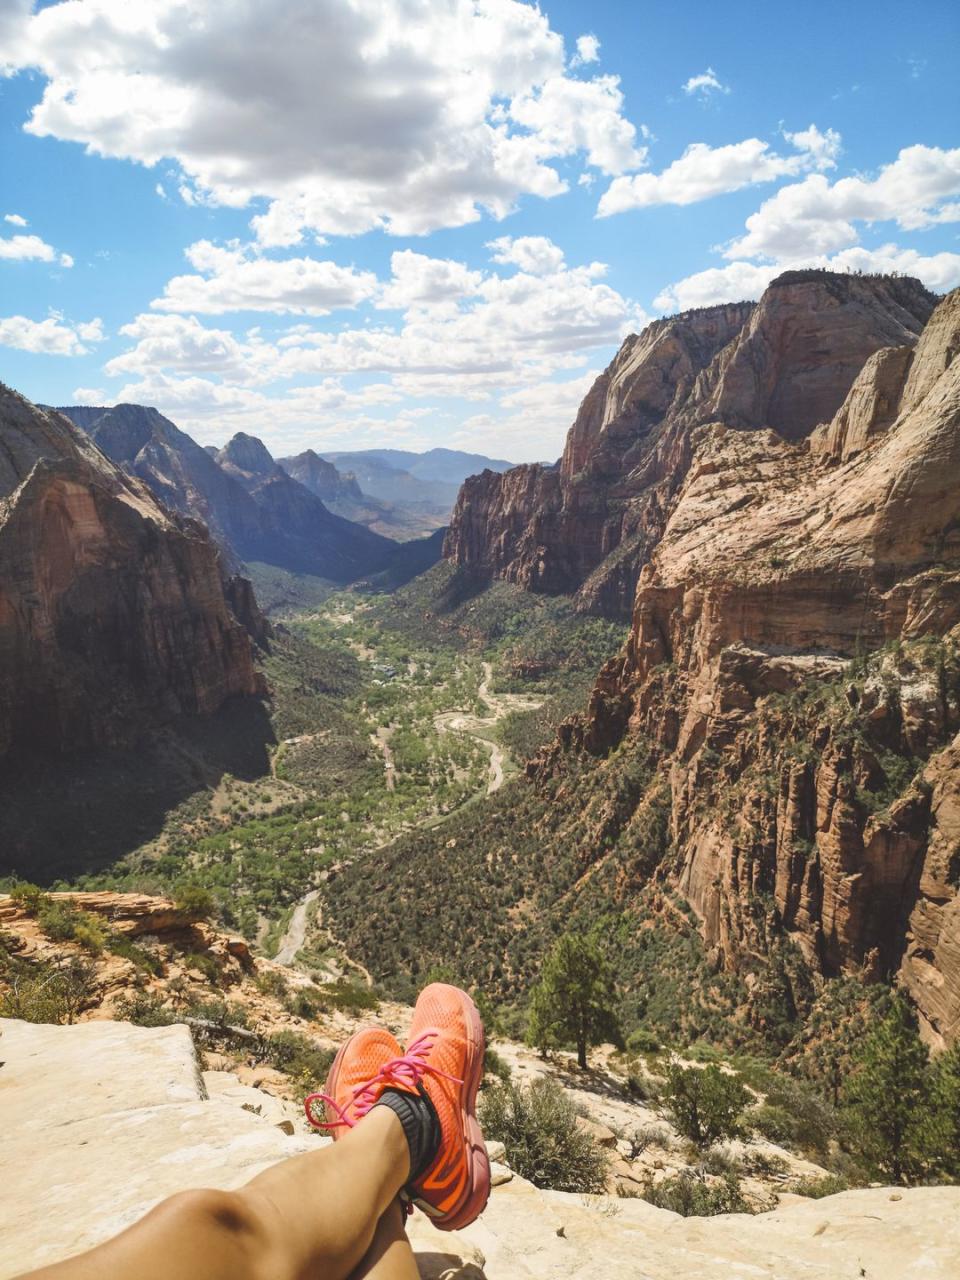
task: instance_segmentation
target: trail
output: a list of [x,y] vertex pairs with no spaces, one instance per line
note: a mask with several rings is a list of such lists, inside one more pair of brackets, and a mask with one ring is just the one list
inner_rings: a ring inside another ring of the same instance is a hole
[[520,694],[493,694],[489,687],[492,676],[492,668],[490,662],[483,662],[484,677],[478,688],[478,695],[490,710],[490,716],[482,717],[459,711],[440,713],[434,719],[434,725],[439,732],[456,732],[471,736],[490,752],[490,766],[486,794],[493,794],[501,788],[505,779],[504,768],[506,754],[502,746],[489,736],[497,723],[509,712],[517,710],[534,710],[542,706],[542,699]]
[[[434,724],[438,732],[460,733],[472,737],[491,753],[486,795],[496,794],[505,781],[506,752],[503,747],[490,736],[497,723],[508,713],[515,710],[536,710],[542,703],[542,699],[523,694],[494,694],[489,687],[493,676],[491,663],[483,662],[483,680],[478,687],[478,697],[489,708],[490,714],[482,717],[463,711],[444,712],[434,716]],[[293,964],[296,956],[305,943],[309,906],[318,899],[321,890],[314,888],[296,905],[275,957],[278,964]],[[393,754],[389,744],[390,728],[380,726],[370,739],[381,751],[384,757],[385,785],[391,791],[395,786],[395,772]],[[372,979],[367,971],[351,959],[349,964],[362,972],[370,985]],[[436,817],[425,817],[418,825],[436,825]]]
[[319,895],[319,889],[312,889],[296,905],[287,928],[280,941],[280,945],[274,958],[277,963],[291,965],[300,949],[304,946],[305,942],[309,908]]

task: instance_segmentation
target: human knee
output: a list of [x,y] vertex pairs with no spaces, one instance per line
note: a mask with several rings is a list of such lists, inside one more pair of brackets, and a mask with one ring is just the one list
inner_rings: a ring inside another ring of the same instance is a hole
[[249,1198],[235,1192],[212,1189],[196,1189],[178,1193],[162,1203],[154,1212],[174,1217],[182,1231],[198,1238],[218,1234],[235,1242],[239,1246],[253,1245],[263,1237],[263,1226]]

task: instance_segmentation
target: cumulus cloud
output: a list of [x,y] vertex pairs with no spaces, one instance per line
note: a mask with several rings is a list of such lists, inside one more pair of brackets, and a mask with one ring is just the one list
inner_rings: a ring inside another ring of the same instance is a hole
[[615,77],[580,78],[566,66],[563,41],[537,6],[510,0],[288,0],[281,21],[261,0],[194,0],[187,20],[182,0],[159,0],[132,6],[124,0],[49,4],[27,20],[21,4],[12,55],[17,65],[38,67],[48,83],[25,128],[33,134],[80,142],[92,153],[151,164],[173,159],[182,171],[181,193],[192,201],[241,208],[262,197],[270,206],[252,220],[261,242],[275,246],[297,244],[304,232],[353,235],[377,228],[408,236],[477,220],[483,211],[502,218],[526,193],[549,198],[567,189],[555,162],[582,152],[589,163],[614,176],[643,162]]
[[21,227],[26,227],[28,223],[27,219],[18,214],[4,214],[4,221],[15,226]]
[[35,321],[22,315],[15,315],[0,319],[0,345],[32,353],[65,356],[75,356],[89,354],[87,343],[103,341],[104,336],[101,319],[97,318],[91,321],[73,324],[66,322],[61,315],[54,313],[41,321]]
[[583,34],[576,41],[576,53],[570,65],[575,66],[592,63],[598,61],[601,44],[598,38],[592,34]]
[[840,149],[840,136],[832,128],[822,132],[812,124],[807,130],[782,135],[795,150],[795,154],[782,155],[772,150],[767,142],[754,138],[715,148],[703,143],[690,144],[679,159],[658,174],[647,173],[615,178],[601,198],[597,215],[602,217],[638,208],[665,204],[686,205],[749,186],[810,171],[834,168]]
[[564,251],[546,237],[536,236],[517,237],[501,237],[487,243],[486,247],[492,250],[491,258],[495,263],[515,265],[524,271],[534,275],[541,275],[555,272],[564,265]]
[[[34,234],[25,235],[18,234],[8,238],[0,237],[0,260],[57,262],[62,267],[69,268],[74,265],[72,257],[64,253],[59,253],[50,245]],[[16,221],[18,215],[8,215],[5,220],[16,225],[26,225],[24,220]]]
[[940,223],[960,220],[960,205],[946,198],[960,194],[960,148],[949,150],[917,145],[900,150],[896,160],[880,169],[876,177],[848,176],[831,183],[824,175],[812,174],[803,181],[783,187],[746,220],[746,234],[733,241],[724,252],[729,259],[761,257],[789,261],[854,246],[858,239],[857,222],[893,221],[906,230],[922,229]]
[[712,67],[708,67],[704,72],[690,77],[682,86],[682,91],[689,96],[697,96],[701,98],[708,98],[715,93],[719,93],[725,95],[730,93],[730,88],[721,83]]
[[452,260],[435,258],[409,250],[392,253],[391,262],[392,278],[384,289],[376,305],[383,309],[403,309],[455,301],[477,295],[482,278],[482,273],[471,270],[463,263]]
[[653,305],[662,312],[671,312],[735,301],[758,298],[769,283],[789,265],[793,267],[819,267],[837,271],[854,271],[910,274],[917,277],[931,290],[941,292],[960,286],[960,254],[948,251],[926,256],[915,250],[888,243],[876,249],[853,247],[831,255],[813,255],[787,264],[735,261],[724,267],[700,271],[670,285],[657,296]]
[[202,240],[186,248],[185,255],[198,274],[175,276],[166,285],[162,296],[151,303],[153,309],[165,311],[222,314],[229,311],[250,310],[283,314],[327,315],[334,309],[351,308],[373,295],[377,288],[377,278],[373,273],[342,267],[330,261],[303,257],[279,260],[263,257],[247,248],[235,245],[220,247],[207,240]]

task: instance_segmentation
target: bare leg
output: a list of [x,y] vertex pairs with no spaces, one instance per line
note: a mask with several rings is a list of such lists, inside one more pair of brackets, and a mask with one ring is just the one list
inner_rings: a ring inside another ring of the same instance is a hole
[[419,1280],[419,1270],[410,1244],[404,1229],[404,1212],[400,1201],[396,1200],[385,1212],[378,1222],[373,1241],[367,1253],[351,1275],[350,1280]]
[[[398,1117],[388,1108],[378,1107],[334,1146],[292,1158],[262,1173],[238,1191],[188,1191],[166,1200],[121,1235],[77,1257],[30,1274],[36,1280],[167,1280],[171,1275],[200,1280],[345,1280],[369,1252],[382,1217],[409,1176],[409,1150]],[[383,1265],[403,1255],[403,1245],[383,1236]],[[417,1276],[415,1269],[376,1272],[380,1280]]]

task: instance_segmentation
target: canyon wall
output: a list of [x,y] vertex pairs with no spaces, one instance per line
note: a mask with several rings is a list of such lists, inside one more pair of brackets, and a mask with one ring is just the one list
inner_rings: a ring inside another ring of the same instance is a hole
[[144,729],[182,715],[214,713],[230,696],[262,694],[247,632],[231,611],[219,552],[199,523],[170,514],[141,481],[122,472],[65,416],[38,408],[0,385],[0,755],[32,748],[45,756],[124,742]]
[[[719,966],[749,975],[776,935],[792,941],[815,972],[894,978],[910,993],[931,1042],[945,1044],[960,1036],[960,362],[960,290],[941,301],[915,347],[901,340],[910,324],[894,307],[891,329],[876,324],[861,349],[886,336],[893,341],[846,368],[827,396],[818,382],[808,413],[793,347],[790,405],[769,381],[766,405],[781,403],[780,429],[795,434],[832,404],[834,412],[804,449],[768,429],[745,429],[754,391],[746,396],[739,430],[716,421],[697,425],[701,403],[720,413],[747,344],[760,333],[765,299],[744,332],[687,402],[688,458],[659,537],[639,575],[629,641],[601,673],[587,715],[564,723],[558,742],[529,767],[534,779],[563,773],[570,751],[605,757],[615,747],[634,752],[654,769],[657,787],[669,787],[673,862],[657,872],[677,888],[697,914],[704,939]],[[888,297],[875,282],[855,280],[851,294]],[[849,303],[841,298],[829,315],[840,321]]]
[[582,609],[629,618],[639,574],[660,537],[692,459],[692,432],[705,423],[720,422],[742,431],[775,430],[785,441],[801,441],[838,412],[867,360],[883,348],[912,349],[936,300],[916,279],[842,275],[824,272],[789,272],[773,281],[758,304],[730,304],[693,311],[655,322],[627,340],[581,404],[558,467],[523,466],[498,475],[488,470],[464,483],[445,543],[444,556],[482,576],[509,580],[535,592],[575,592]]

